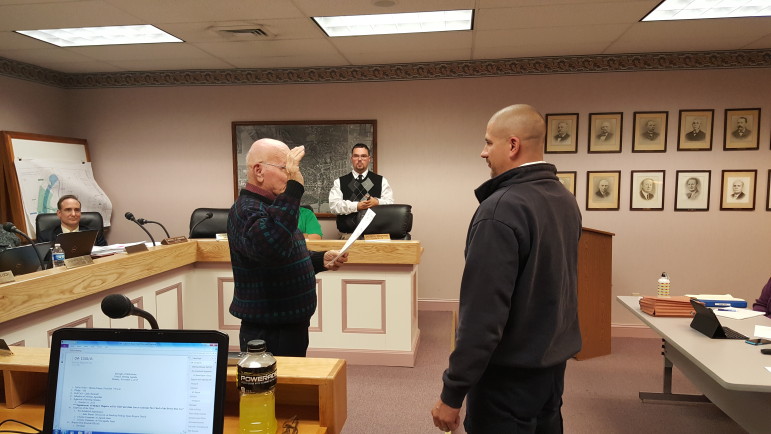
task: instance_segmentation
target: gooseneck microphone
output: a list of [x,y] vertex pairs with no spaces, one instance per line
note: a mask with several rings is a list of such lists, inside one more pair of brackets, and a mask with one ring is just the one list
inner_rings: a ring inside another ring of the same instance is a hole
[[119,319],[131,315],[142,317],[148,321],[152,329],[159,329],[156,319],[148,312],[135,306],[128,297],[122,294],[112,294],[103,298],[101,304],[101,308],[104,314],[113,319]]
[[131,221],[137,224],[148,236],[151,240],[153,244],[155,247],[155,243],[154,239],[147,229],[145,229],[141,223],[137,221],[137,220],[131,212],[126,212],[124,215],[126,219]]
[[189,234],[189,238],[192,238],[193,231],[202,223],[207,220],[212,218],[213,217],[213,213],[211,212],[207,212],[203,218],[193,225],[193,226],[190,230]]
[[143,218],[140,218],[135,221],[139,224],[144,225],[150,223],[159,225],[164,231],[166,235],[166,238],[170,238],[169,232],[166,229],[160,222],[147,220]]
[[3,229],[8,232],[13,233],[20,235],[28,241],[33,249],[35,250],[36,256],[38,259],[42,270],[46,269],[44,262],[39,253],[35,247],[34,243],[30,237],[26,234],[18,229],[12,222],[7,222],[3,224]]

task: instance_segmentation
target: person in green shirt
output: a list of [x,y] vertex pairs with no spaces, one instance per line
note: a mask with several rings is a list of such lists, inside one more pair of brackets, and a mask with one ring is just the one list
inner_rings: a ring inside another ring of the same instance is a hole
[[313,211],[303,206],[299,207],[300,213],[298,221],[298,228],[304,235],[306,239],[322,239],[323,236],[320,224]]

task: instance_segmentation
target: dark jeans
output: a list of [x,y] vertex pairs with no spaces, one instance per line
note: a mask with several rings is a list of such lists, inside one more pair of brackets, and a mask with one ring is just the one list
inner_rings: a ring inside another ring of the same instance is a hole
[[563,428],[561,410],[566,362],[552,367],[535,369],[488,367],[477,385],[471,388],[467,396],[467,414],[463,424],[468,434],[502,433],[537,433],[542,434],[563,433]]
[[253,324],[242,322],[239,335],[240,351],[246,351],[247,344],[250,340],[261,339],[266,342],[267,350],[275,356],[282,356],[305,357],[309,342],[308,327],[309,329],[309,322],[303,324],[272,326],[266,326]]

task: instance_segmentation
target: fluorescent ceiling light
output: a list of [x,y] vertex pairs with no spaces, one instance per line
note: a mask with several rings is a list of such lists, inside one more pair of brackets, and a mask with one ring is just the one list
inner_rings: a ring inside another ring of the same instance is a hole
[[473,22],[473,10],[454,10],[450,11],[443,11],[408,13],[365,15],[313,17],[314,21],[331,37],[394,34],[450,31],[471,30]]
[[183,41],[151,25],[135,25],[131,26],[114,26],[35,30],[19,30],[15,32],[61,47],[110,45],[141,44],[158,43],[179,42]]
[[725,18],[754,17],[764,17],[771,16],[771,0],[664,0],[641,21],[658,21]]

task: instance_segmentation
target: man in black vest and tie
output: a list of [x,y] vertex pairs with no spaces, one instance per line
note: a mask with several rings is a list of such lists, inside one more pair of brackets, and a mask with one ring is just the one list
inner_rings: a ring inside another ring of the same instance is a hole
[[335,180],[329,195],[330,212],[337,214],[337,228],[343,234],[350,234],[355,228],[358,221],[357,216],[359,211],[363,211],[379,205],[393,204],[393,194],[389,183],[384,177],[368,170],[371,159],[370,151],[367,145],[358,142],[352,149],[351,160],[353,171]]

